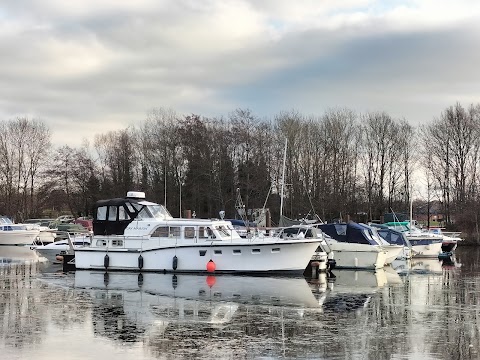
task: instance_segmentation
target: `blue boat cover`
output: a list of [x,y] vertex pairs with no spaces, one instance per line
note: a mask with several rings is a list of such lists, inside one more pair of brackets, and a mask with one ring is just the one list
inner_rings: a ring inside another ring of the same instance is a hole
[[362,244],[379,245],[371,236],[368,230],[366,227],[352,221],[347,223],[335,223],[323,224],[315,225],[326,234],[336,240],[340,242],[357,243]]
[[405,234],[399,231],[392,229],[388,228],[386,225],[372,224],[371,226],[375,227],[377,229],[377,233],[386,241],[391,244],[396,245],[402,245],[411,248],[412,245],[411,245],[410,241],[406,238]]

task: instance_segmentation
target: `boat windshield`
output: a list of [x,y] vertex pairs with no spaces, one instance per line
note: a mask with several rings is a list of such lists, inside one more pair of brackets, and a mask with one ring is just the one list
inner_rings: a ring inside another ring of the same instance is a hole
[[157,219],[162,220],[167,219],[171,219],[173,218],[166,208],[164,206],[156,204],[149,205],[143,206],[142,210],[139,212],[138,217],[140,219]]
[[13,224],[13,223],[9,218],[5,217],[0,217],[0,224]]
[[232,236],[232,232],[236,231],[235,230],[231,228],[227,228],[226,226],[220,225],[215,227],[218,231],[222,237],[230,237]]

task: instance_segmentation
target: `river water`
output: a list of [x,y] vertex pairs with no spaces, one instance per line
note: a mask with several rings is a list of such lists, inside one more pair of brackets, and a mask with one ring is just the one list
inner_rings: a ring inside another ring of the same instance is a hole
[[273,277],[218,276],[157,274],[111,273],[81,271],[63,274],[58,266],[42,262],[33,253],[13,254],[4,247],[0,247],[0,359],[117,359],[435,359],[480,359],[480,248],[459,248],[451,262],[418,259],[409,263],[399,263],[378,272],[335,270],[330,278],[323,274],[316,279]]

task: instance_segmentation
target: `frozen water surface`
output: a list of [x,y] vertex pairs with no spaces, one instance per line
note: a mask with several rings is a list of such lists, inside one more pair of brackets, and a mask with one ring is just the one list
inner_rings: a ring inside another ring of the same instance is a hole
[[452,262],[424,259],[398,264],[376,272],[366,271],[334,270],[330,278],[323,274],[317,279],[273,277],[219,276],[77,271],[65,275],[58,266],[46,263],[26,250],[14,257],[6,247],[0,247],[0,346],[2,359],[103,359],[380,359],[480,359],[480,248],[459,248]]

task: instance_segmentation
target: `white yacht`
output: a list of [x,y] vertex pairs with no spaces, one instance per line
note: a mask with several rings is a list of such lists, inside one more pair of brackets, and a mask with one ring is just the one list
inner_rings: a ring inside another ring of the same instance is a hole
[[0,245],[28,245],[33,243],[39,235],[40,231],[39,227],[32,226],[28,226],[25,224],[16,224],[11,221],[11,219],[5,216],[0,216]]
[[58,254],[59,255],[63,255],[72,249],[74,251],[80,247],[86,246],[90,246],[90,236],[86,235],[78,235],[70,237],[70,244],[68,239],[61,240],[43,245],[33,245],[29,248],[36,251],[40,255],[44,257],[51,262],[57,262],[56,258]]
[[303,273],[321,240],[317,238],[305,239],[282,239],[277,237],[261,236],[245,239],[240,237],[230,222],[216,219],[193,219],[173,218],[164,206],[145,200],[144,192],[128,192],[127,197],[99,201],[95,204],[92,241],[90,247],[83,247],[75,250],[75,269],[99,269],[145,271],[240,273]]
[[403,250],[403,246],[391,245],[387,245],[380,243],[378,237],[372,235],[372,230],[365,225],[350,222],[348,223],[342,223],[320,224],[314,225],[318,228],[326,235],[325,240],[329,248],[334,252],[335,267],[341,268],[364,269],[379,269],[391,263]]
[[425,232],[418,228],[408,221],[397,222],[389,222],[385,224],[390,228],[404,233],[412,247],[412,257],[438,257],[442,252],[442,248],[443,236],[438,235],[431,233]]

